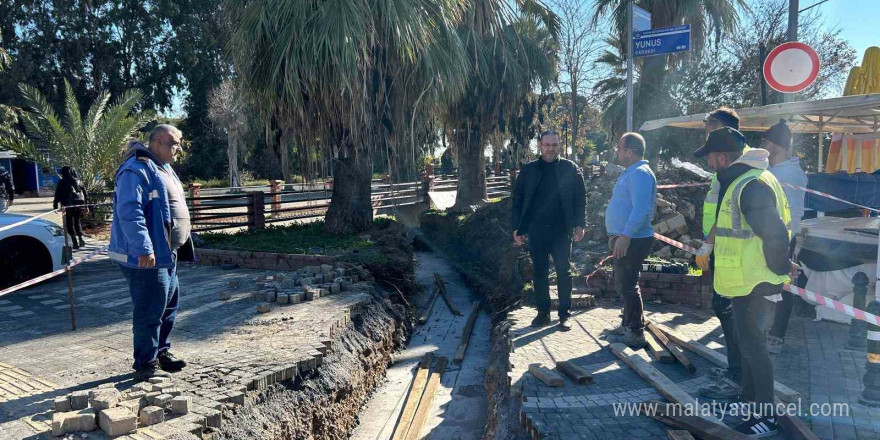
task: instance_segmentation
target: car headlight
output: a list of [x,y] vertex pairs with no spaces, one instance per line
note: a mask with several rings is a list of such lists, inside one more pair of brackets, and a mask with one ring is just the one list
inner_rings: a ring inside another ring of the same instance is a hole
[[49,231],[51,235],[58,237],[59,236],[63,236],[64,232],[62,228],[56,225],[45,225],[44,227]]

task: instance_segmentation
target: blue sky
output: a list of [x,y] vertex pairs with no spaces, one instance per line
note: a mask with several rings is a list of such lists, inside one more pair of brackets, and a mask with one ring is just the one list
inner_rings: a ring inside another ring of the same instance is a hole
[[[880,46],[880,30],[878,30],[878,22],[880,22],[880,0],[830,0],[816,7],[825,19],[826,27],[838,27],[842,32],[842,37],[847,40],[856,49],[858,63],[860,63],[866,49],[871,46]],[[821,0],[800,0],[800,8],[802,9],[816,3]]]

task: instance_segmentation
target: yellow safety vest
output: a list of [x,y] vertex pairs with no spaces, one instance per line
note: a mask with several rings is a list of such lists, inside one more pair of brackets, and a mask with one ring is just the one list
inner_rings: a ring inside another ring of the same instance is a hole
[[776,208],[788,231],[789,241],[791,236],[789,205],[781,186],[777,180],[769,171],[754,169],[745,173],[732,182],[723,197],[715,227],[715,244],[714,248],[715,260],[714,287],[717,293],[726,297],[738,297],[748,295],[759,283],[781,284],[790,282],[788,275],[777,275],[768,268],[763,251],[763,240],[756,236],[742,214],[740,207],[741,194],[747,183],[758,179],[772,189],[776,200]]
[[[709,191],[705,199],[703,207],[702,226],[704,238],[708,238],[712,228],[715,225],[718,200],[720,189],[720,185],[715,174],[713,174]],[[743,150],[743,155],[752,148],[746,145]]]

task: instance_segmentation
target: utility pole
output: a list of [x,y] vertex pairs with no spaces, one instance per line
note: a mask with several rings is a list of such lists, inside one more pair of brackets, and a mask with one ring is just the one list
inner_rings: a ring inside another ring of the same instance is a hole
[[633,129],[633,45],[633,0],[628,0],[627,5],[627,37],[626,46],[627,50],[626,54],[627,62],[626,104],[626,131],[631,132]]
[[[797,41],[798,37],[798,24],[799,4],[799,0],[789,0],[788,20],[787,41]],[[784,102],[794,102],[795,98],[795,93],[786,93],[784,96]]]

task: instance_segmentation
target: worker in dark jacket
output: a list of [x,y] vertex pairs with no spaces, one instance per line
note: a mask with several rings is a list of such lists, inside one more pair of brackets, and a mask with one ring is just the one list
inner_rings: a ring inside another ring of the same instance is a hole
[[585,221],[585,189],[583,176],[574,162],[559,157],[559,137],[554,131],[544,131],[538,140],[541,157],[525,165],[516,180],[513,196],[511,223],[515,245],[522,245],[524,238],[528,237],[529,249],[534,267],[533,285],[539,315],[532,321],[532,326],[544,326],[550,324],[549,267],[548,255],[552,255],[556,271],[559,302],[558,310],[559,324],[565,330],[571,328],[568,322],[572,288],[569,259],[572,240],[577,241],[583,240]]
[[0,166],[0,213],[6,212],[14,199],[14,187],[11,175],[4,167]]
[[765,341],[766,320],[762,318],[772,305],[765,297],[779,294],[784,284],[790,282],[789,275],[792,265],[789,259],[790,223],[790,211],[784,191],[772,173],[767,170],[769,163],[767,150],[753,149],[744,155],[745,137],[738,131],[727,126],[710,132],[704,146],[695,152],[696,157],[708,156],[708,163],[716,171],[719,184],[719,203],[716,211],[714,257],[714,289],[719,294],[732,300],[734,326],[740,348],[742,371],[739,401],[748,404],[748,418],[736,429],[743,434],[762,437],[779,430],[772,410],[774,393],[773,366]]
[[[82,215],[86,208],[80,206],[88,204],[88,197],[85,189],[77,177],[75,171],[68,166],[61,167],[61,179],[56,187],[53,203],[53,208],[58,209],[59,205],[65,208],[65,227],[72,241],[72,248],[77,249],[81,246],[85,246],[81,223]],[[67,208],[71,206],[79,206],[75,208]]]

